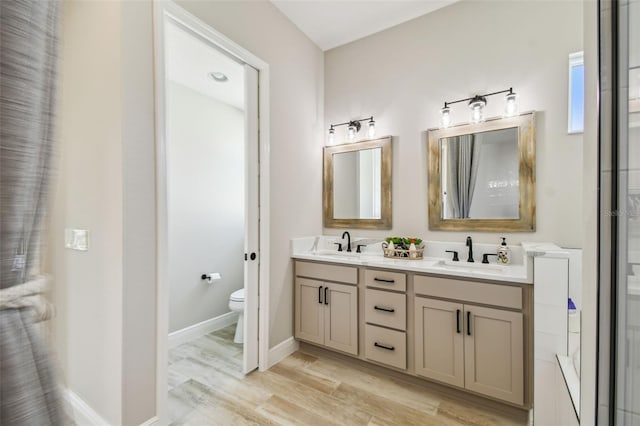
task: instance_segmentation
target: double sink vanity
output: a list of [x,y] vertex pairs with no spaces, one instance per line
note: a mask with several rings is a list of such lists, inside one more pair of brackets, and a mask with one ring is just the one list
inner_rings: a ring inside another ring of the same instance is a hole
[[[332,235],[291,240],[291,256],[294,260],[295,336],[298,340],[335,351],[409,375],[459,389],[523,409],[530,409],[533,404],[533,260],[520,245],[511,248],[511,263],[495,264],[500,235],[506,233],[535,231],[535,112],[427,131],[428,178],[424,188],[428,193],[428,204],[425,209],[430,231],[499,232],[494,243],[473,245],[469,236],[466,243],[425,241],[418,257],[413,243],[407,250],[409,257],[385,257],[381,239],[343,240]],[[393,146],[393,137],[388,137],[324,147],[323,220],[325,228],[373,230],[393,230],[392,184]],[[420,183],[411,181],[404,195],[420,188]]]
[[[384,258],[380,241],[366,240],[354,241],[353,246],[367,244],[360,253],[335,250],[335,244],[340,238],[323,236],[291,240],[291,255],[295,260],[295,338],[411,375],[437,382],[523,408],[530,408],[532,398],[532,360],[530,356],[532,344],[532,263],[520,247],[513,247],[512,262],[507,265],[471,263],[461,256],[462,261],[453,262],[445,250],[456,250],[466,255],[464,244],[426,242],[424,258],[419,260]],[[494,245],[476,245],[474,249],[478,258],[484,253],[496,253]]]

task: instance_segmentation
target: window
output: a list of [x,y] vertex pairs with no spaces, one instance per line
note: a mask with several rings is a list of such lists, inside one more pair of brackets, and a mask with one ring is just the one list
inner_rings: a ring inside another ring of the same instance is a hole
[[568,106],[568,133],[582,133],[584,130],[584,63],[583,52],[577,52],[569,55],[569,83]]

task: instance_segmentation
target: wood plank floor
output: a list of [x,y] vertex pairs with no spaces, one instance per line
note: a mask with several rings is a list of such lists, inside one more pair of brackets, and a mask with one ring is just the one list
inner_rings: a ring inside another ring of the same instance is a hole
[[172,425],[365,425],[373,426],[392,425],[527,425],[526,417],[489,409],[481,405],[439,394],[432,389],[392,377],[379,371],[353,367],[340,360],[298,351],[266,372],[254,372],[247,376],[241,374],[242,346],[232,343],[235,324],[172,349],[169,355],[169,420]]

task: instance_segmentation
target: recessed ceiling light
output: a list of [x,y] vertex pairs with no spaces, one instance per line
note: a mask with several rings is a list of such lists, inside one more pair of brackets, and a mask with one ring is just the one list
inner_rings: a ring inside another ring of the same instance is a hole
[[227,82],[228,80],[228,78],[224,73],[220,72],[211,72],[210,74],[209,72],[209,77],[213,79],[214,81],[219,82]]

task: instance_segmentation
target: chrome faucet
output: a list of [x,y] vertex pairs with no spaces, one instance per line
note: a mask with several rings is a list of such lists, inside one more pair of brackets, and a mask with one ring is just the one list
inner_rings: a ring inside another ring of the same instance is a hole
[[346,234],[347,237],[347,252],[351,252],[351,244],[350,235],[348,231],[345,231],[342,235],[342,239],[344,239]]
[[469,236],[467,236],[466,241],[466,245],[469,249],[468,253],[468,257],[467,262],[474,262],[473,256],[472,241],[471,237]]

